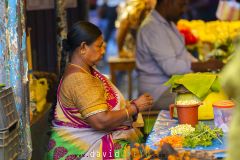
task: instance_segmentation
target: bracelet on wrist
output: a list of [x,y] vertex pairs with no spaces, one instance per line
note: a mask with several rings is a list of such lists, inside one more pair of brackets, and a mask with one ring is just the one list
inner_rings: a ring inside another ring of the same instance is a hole
[[134,100],[132,100],[130,104],[131,104],[135,107],[136,111],[137,111],[135,115],[137,115],[139,113],[139,109],[136,104]]

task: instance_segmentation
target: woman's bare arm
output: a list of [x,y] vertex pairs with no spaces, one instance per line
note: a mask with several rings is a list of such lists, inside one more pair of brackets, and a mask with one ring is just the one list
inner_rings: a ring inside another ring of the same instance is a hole
[[153,103],[153,98],[148,94],[144,94],[135,100],[135,104],[133,104],[129,105],[126,109],[122,109],[118,111],[109,111],[101,112],[91,116],[86,119],[90,126],[98,130],[110,131],[111,130],[119,126],[124,122],[130,117],[136,114],[138,109],[139,112],[144,111],[150,109]]

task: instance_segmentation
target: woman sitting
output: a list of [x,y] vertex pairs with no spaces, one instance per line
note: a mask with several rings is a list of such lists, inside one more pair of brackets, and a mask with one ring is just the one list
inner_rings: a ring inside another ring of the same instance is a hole
[[93,24],[84,21],[74,24],[68,33],[67,40],[64,41],[65,46],[63,47],[68,51],[70,62],[66,67],[63,76],[59,85],[57,96],[58,102],[55,109],[54,118],[52,122],[52,133],[50,139],[49,146],[48,159],[64,159],[68,160],[73,159],[111,159],[122,158],[126,159],[129,155],[129,143],[134,142],[140,142],[141,134],[137,129],[132,127],[132,117],[138,114],[138,112],[148,110],[152,107],[153,99],[149,94],[145,94],[130,103],[127,103],[117,88],[105,77],[95,69],[92,67],[102,58],[105,51],[105,43],[101,31]]

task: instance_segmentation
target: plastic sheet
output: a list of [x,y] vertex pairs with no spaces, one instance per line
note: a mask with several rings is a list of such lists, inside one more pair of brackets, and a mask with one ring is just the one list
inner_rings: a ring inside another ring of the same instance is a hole
[[[173,127],[179,124],[177,119],[170,119],[169,111],[161,111],[159,114],[157,119],[154,125],[152,132],[150,133],[146,143],[151,149],[157,149],[157,146],[155,146],[156,143],[160,141],[163,137],[170,135],[170,131],[169,128]],[[218,140],[213,140],[213,144],[212,145],[207,147],[199,146],[195,148],[185,148],[183,149],[190,150],[209,150],[207,151],[216,150],[225,150],[226,148],[226,135],[225,135],[221,138],[220,138],[222,142],[221,142]],[[211,127],[214,127],[214,121],[212,120],[210,121],[201,121],[203,122]],[[222,158],[226,157],[225,153],[218,153],[214,155],[217,158]]]

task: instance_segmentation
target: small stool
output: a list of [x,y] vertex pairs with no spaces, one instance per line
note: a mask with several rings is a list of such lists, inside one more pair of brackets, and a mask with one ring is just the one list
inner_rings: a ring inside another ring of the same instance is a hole
[[111,80],[114,85],[116,85],[116,76],[115,72],[118,71],[126,71],[128,74],[128,95],[130,100],[132,97],[132,72],[135,68],[136,67],[135,63],[135,59],[133,58],[123,58],[115,57],[111,57],[108,59],[109,67],[110,65],[110,70]]

